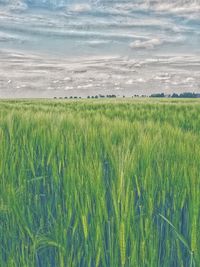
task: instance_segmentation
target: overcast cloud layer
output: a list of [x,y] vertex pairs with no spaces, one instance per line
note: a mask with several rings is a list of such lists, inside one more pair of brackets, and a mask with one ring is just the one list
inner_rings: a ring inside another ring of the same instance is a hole
[[[41,97],[78,95],[114,93],[121,95],[148,94],[155,92],[161,92],[200,91],[200,0],[155,1],[101,0],[56,0],[35,0],[17,1],[0,0],[0,97]],[[51,72],[49,68],[52,64],[57,71]],[[76,68],[83,70],[81,75],[77,75]],[[39,75],[40,79],[35,78],[35,83],[31,77]],[[18,55],[20,59],[17,64],[14,59]],[[9,69],[14,72],[11,77],[9,73]],[[41,72],[40,64],[44,64]]]

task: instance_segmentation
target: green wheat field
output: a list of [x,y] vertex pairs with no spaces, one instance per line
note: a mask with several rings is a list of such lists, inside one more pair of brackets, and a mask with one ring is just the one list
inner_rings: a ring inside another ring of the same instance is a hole
[[7,267],[200,267],[200,100],[156,99],[108,99],[102,100],[38,100],[0,101],[0,267]]

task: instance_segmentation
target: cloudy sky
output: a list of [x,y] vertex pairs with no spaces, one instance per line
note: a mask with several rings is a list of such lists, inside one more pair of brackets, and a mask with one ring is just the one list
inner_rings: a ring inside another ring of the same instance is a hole
[[170,0],[166,1],[128,0],[21,0],[0,0],[0,97],[44,97],[78,95],[85,96],[89,94],[112,93],[120,95],[149,94],[153,92],[163,92],[167,93],[187,91],[200,91],[200,0]]

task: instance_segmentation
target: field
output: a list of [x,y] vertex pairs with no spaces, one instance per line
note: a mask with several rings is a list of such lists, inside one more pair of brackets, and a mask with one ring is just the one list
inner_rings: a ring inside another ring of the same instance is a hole
[[0,267],[151,267],[200,267],[200,100],[164,100],[158,99],[114,100],[40,100],[0,101]]

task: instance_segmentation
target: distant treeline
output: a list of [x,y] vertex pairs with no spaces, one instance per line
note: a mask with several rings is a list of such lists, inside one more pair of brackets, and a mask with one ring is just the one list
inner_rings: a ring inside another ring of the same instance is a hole
[[[99,94],[101,95],[97,95],[93,96],[95,95],[89,96],[87,96],[88,99],[93,98],[91,99],[97,98],[95,99],[100,98],[116,98],[117,96],[113,94],[111,95],[103,95]],[[68,97],[58,97],[58,99],[81,99],[82,97],[75,96],[72,96]],[[57,99],[57,97],[54,97],[54,99]],[[123,97],[125,97],[124,95]]]
[[[132,98],[139,97],[147,97],[168,98],[200,98],[200,93],[196,93],[186,92],[181,94],[173,93],[172,95],[168,94],[161,93],[151,94],[150,96],[144,95],[136,95],[132,96]],[[113,94],[109,95],[104,95],[101,94],[97,95],[87,96],[86,98],[90,99],[105,98],[113,98],[120,97]],[[67,97],[54,97],[54,99],[80,99],[83,97],[77,96],[71,96]],[[124,94],[123,96],[120,96],[124,98],[125,98]],[[85,98],[84,96],[83,98]]]
[[171,95],[166,95],[163,93],[151,94],[150,97],[157,97],[161,98],[159,97],[163,98],[161,97],[177,98],[200,98],[200,93],[196,93],[186,92],[185,93],[181,93],[181,94],[174,93]]
[[[122,98],[120,97],[124,98],[126,97],[125,95],[121,96],[113,94],[108,95],[104,95],[100,94],[99,95],[95,95],[84,97],[77,96],[61,97],[54,97],[54,99],[77,99],[86,98],[91,99],[106,98]],[[146,97],[150,97],[146,95],[132,95],[134,96],[129,96],[129,98],[131,97],[133,98],[138,97],[142,97],[142,98]],[[159,97],[158,95],[157,97]]]

